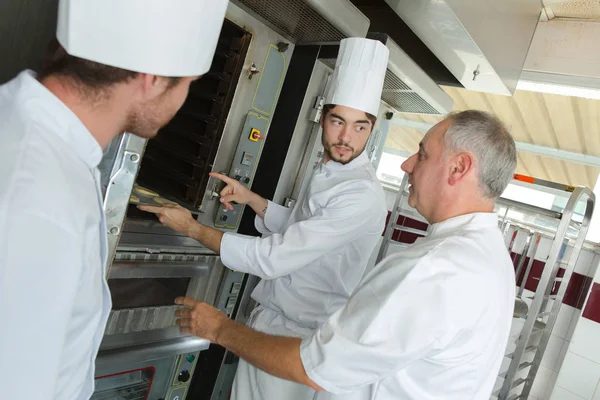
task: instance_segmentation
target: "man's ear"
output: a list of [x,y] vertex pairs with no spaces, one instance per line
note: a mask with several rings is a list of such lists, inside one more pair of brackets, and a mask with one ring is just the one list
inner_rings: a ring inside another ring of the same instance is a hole
[[141,82],[139,82],[141,94],[144,100],[151,100],[163,94],[168,86],[168,79],[160,76],[149,74],[140,74],[139,78]]
[[452,186],[457,184],[470,172],[473,167],[473,159],[471,154],[466,152],[462,152],[454,156],[452,162],[449,167],[450,168],[448,180],[448,184]]

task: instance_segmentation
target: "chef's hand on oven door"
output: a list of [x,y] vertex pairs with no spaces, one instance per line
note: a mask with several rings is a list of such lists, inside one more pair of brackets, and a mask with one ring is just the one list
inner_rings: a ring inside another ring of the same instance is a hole
[[176,324],[180,327],[180,331],[185,334],[192,335],[206,339],[216,344],[221,330],[227,323],[230,319],[224,313],[206,303],[198,301],[191,297],[177,297],[174,303],[185,306],[175,311],[175,316],[178,317]]
[[189,236],[192,228],[197,222],[193,217],[190,211],[179,205],[168,204],[162,207],[140,205],[138,207],[140,210],[156,214],[160,222],[166,226],[182,234]]
[[267,207],[267,200],[245,187],[242,183],[237,180],[222,174],[212,172],[209,174],[211,177],[219,179],[227,184],[220,192],[220,200],[226,209],[233,210],[232,202],[240,204],[247,204],[258,213]]

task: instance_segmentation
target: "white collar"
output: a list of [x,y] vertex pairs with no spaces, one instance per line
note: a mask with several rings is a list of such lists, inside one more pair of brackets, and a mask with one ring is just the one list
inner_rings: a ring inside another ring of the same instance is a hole
[[54,134],[67,144],[90,168],[96,168],[102,159],[103,153],[101,146],[77,116],[58,98],[37,80],[33,71],[27,70],[22,72],[12,81],[6,85],[14,85],[10,91],[15,94],[15,100],[27,108],[31,119],[47,129],[48,134]]
[[472,227],[474,226],[486,228],[497,227],[498,225],[498,217],[496,213],[492,212],[493,213],[473,213],[457,216],[431,225],[430,233],[429,236],[438,235],[442,235],[446,233],[451,233],[456,234],[464,227],[468,226]]

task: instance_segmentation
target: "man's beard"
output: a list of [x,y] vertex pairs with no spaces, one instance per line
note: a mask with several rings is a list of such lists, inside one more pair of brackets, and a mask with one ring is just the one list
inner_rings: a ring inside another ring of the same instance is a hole
[[[343,165],[345,165],[349,163],[361,154],[364,150],[364,148],[357,152],[354,148],[347,143],[341,142],[342,141],[332,144],[326,143],[324,139],[323,142],[324,150],[330,159]],[[337,146],[346,148],[350,150],[349,156],[348,160],[333,154],[332,148]]]
[[155,108],[149,107],[142,109],[144,111],[132,113],[128,119],[127,128],[125,131],[146,139],[150,139],[156,136],[159,130],[170,122],[174,115],[166,121],[161,121],[158,113]]

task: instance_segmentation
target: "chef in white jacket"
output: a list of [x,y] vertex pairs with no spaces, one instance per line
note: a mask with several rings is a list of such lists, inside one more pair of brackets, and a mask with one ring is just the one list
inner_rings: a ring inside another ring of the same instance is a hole
[[148,139],[172,117],[185,99],[191,81],[209,70],[228,2],[224,0],[182,0],[174,3],[161,0],[107,0],[95,1],[61,0],[59,4],[57,42],[48,55],[44,71],[39,77],[31,71],[24,71],[0,89],[0,398],[15,400],[82,400],[91,398],[94,385],[94,363],[111,306],[104,270],[107,258],[106,232],[97,167],[103,155],[103,150],[113,138],[127,130]]
[[[257,213],[256,227],[264,236],[259,238],[218,231],[202,225],[193,219],[187,210],[180,207],[139,207],[145,210],[156,212],[163,223],[198,240],[221,254],[222,262],[229,268],[259,276],[262,280],[251,295],[260,304],[250,317],[249,326],[266,333],[307,338],[337,310],[343,307],[363,276],[369,259],[383,231],[387,212],[383,191],[365,150],[378,111],[388,57],[388,49],[380,42],[362,38],[349,38],[341,41],[336,65],[322,117],[324,156],[323,162],[314,170],[309,184],[293,209],[282,207],[251,192],[233,179],[213,173],[229,185],[221,193],[224,206],[229,207],[231,201],[250,205]],[[241,360],[237,371],[232,400],[312,399],[314,392],[311,388],[271,376]]]
[[432,128],[421,142],[419,151],[401,165],[411,182],[409,201],[431,224],[430,233],[400,253],[388,256],[368,273],[344,307],[337,311],[311,335],[301,339],[267,335],[236,323],[212,307],[188,297],[175,300],[186,307],[176,311],[183,331],[203,337],[222,345],[265,372],[306,385],[317,390],[314,399],[377,400],[489,400],[507,344],[514,305],[514,270],[493,212],[494,201],[503,191],[511,179],[516,165],[515,143],[503,124],[493,116],[479,111],[467,111],[452,115]]

